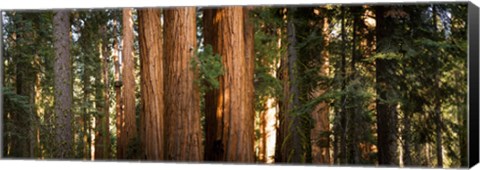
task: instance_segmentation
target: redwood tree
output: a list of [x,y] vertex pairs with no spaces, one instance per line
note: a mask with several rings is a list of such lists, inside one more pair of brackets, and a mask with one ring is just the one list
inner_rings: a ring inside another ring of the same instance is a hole
[[149,160],[164,160],[164,99],[164,90],[163,57],[162,34],[162,29],[160,21],[160,17],[161,13],[159,9],[141,9],[139,12],[139,35],[141,66],[141,90],[143,111],[141,115],[141,142],[145,158]]
[[205,160],[249,162],[254,162],[254,131],[253,112],[249,112],[248,104],[249,96],[247,92],[249,91],[247,84],[252,82],[247,82],[247,63],[245,55],[244,22],[244,9],[241,7],[223,7],[225,8],[212,9],[206,10],[204,26],[205,44],[212,44],[213,51],[221,56],[224,69],[224,74],[219,79],[220,85],[218,90],[215,90],[206,95],[206,101],[213,101],[205,104],[211,109],[206,108],[206,147]]
[[175,8],[164,10],[165,26],[165,42],[165,59],[166,75],[165,84],[165,93],[167,97],[165,99],[166,116],[165,129],[166,129],[165,158],[169,160],[198,161],[203,160],[203,150],[200,114],[200,92],[199,87],[195,80],[198,76],[196,68],[191,67],[191,61],[196,59],[194,57],[196,50],[196,11],[195,7],[186,7],[182,8]]
[[127,155],[130,144],[136,139],[137,134],[135,114],[135,83],[134,68],[133,45],[134,37],[133,31],[132,10],[131,8],[123,9],[123,49],[122,53],[123,67],[123,72],[122,76],[123,80],[123,100],[124,108],[122,116],[123,121],[121,125],[120,132],[118,147],[119,147],[118,154],[117,158],[122,159],[128,158],[133,155]]

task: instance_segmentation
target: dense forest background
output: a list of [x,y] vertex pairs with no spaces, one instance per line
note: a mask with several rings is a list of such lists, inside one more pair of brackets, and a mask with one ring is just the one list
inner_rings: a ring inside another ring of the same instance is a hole
[[8,158],[99,160],[146,160],[169,161],[268,163],[300,163],[336,165],[459,167],[467,166],[467,3],[381,6],[367,5],[280,6],[186,7],[155,9],[109,9],[41,11],[9,11],[2,13],[3,30],[3,118],[4,122],[2,154]]

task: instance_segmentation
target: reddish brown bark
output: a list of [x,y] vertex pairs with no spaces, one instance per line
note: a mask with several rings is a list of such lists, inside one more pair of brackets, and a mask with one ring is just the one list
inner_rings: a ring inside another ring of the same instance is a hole
[[117,21],[115,19],[113,22],[114,27],[113,36],[114,34],[113,51],[114,66],[115,90],[115,98],[116,104],[115,108],[116,112],[116,126],[117,146],[116,157],[119,158],[123,157],[123,148],[120,147],[120,138],[122,130],[121,129],[122,122],[124,121],[122,117],[123,113],[122,94],[121,90],[122,84],[120,71],[121,69],[120,64],[121,62],[118,55],[119,54],[118,49],[117,25]]
[[244,26],[244,9],[241,7],[227,7],[214,10],[209,21],[212,25],[205,25],[205,27],[213,27],[214,31],[206,32],[205,36],[212,36],[205,39],[212,42],[213,50],[221,56],[224,69],[224,75],[220,77],[220,87],[216,92],[216,96],[214,105],[216,109],[215,111],[209,110],[206,114],[207,121],[206,126],[207,131],[206,152],[206,159],[211,160],[245,162],[254,162],[254,156],[253,147],[254,141],[253,130],[253,114],[247,106],[249,97],[248,93],[247,72],[247,63],[245,55]]
[[194,70],[191,66],[191,60],[195,59],[194,57],[196,50],[196,10],[193,6],[192,7],[176,8],[165,10],[165,41],[170,43],[165,43],[165,52],[166,80],[165,93],[167,97],[165,101],[166,111],[166,159],[171,160],[194,161],[203,161],[203,156],[202,134],[200,122],[200,94],[199,87],[195,82],[198,70]]
[[135,77],[134,68],[133,45],[133,28],[132,13],[132,9],[128,8],[123,9],[123,49],[122,53],[123,67],[122,66],[123,72],[122,76],[123,78],[123,98],[122,96],[124,108],[122,118],[124,121],[122,122],[120,130],[121,130],[119,138],[119,147],[121,148],[121,152],[119,159],[130,158],[135,155],[127,155],[129,147],[132,142],[136,140],[137,132],[136,126],[135,111]]
[[141,116],[141,141],[145,158],[149,160],[164,160],[164,109],[164,76],[163,72],[164,68],[163,60],[162,31],[160,20],[161,13],[159,9],[143,9],[139,11],[139,30],[140,46],[141,68],[141,88],[143,112]]

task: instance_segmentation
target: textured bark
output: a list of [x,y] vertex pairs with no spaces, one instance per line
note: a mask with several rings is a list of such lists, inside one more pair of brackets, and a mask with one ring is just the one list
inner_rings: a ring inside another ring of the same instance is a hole
[[70,30],[69,11],[65,10],[60,10],[55,13],[53,20],[54,39],[55,57],[54,74],[55,102],[55,106],[54,108],[56,116],[56,135],[55,139],[56,147],[55,157],[60,159],[63,158],[71,158],[73,155],[73,145],[72,122],[72,114],[71,110],[72,102],[72,73],[70,51],[69,52],[70,42]]
[[[350,123],[348,128],[350,141],[348,146],[349,150],[349,158],[348,163],[353,164],[360,164],[360,152],[359,147],[361,135],[363,137],[365,132],[360,129],[355,127],[359,126],[364,127],[366,126],[362,126],[363,121],[359,117],[357,109],[362,109],[360,108],[352,108],[348,110],[349,114],[352,123]],[[357,36],[359,29],[359,25],[361,24],[360,19],[360,12],[362,7],[358,6],[356,7],[349,7],[350,11],[353,16],[353,21],[352,25],[353,29],[352,33],[351,60],[350,67],[352,72],[349,76],[350,81],[354,81],[357,77],[356,62],[362,54],[357,51],[358,42],[357,44]],[[350,102],[358,107],[358,102],[362,101],[354,101],[350,98]],[[356,86],[354,90],[357,90]]]
[[[255,116],[255,111],[254,106],[255,100],[254,81],[255,61],[254,40],[255,42],[254,35],[254,27],[253,22],[249,15],[249,11],[253,10],[253,7],[247,7],[249,6],[243,8],[244,12],[243,14],[244,26],[245,60],[246,68],[245,75],[246,101],[245,105],[246,108],[245,113],[247,116],[244,124],[246,124],[245,129],[252,130],[248,135],[254,143],[255,137],[253,132],[254,128]],[[266,128],[266,121],[263,126]],[[266,147],[264,147],[264,151],[266,151]],[[252,149],[254,147],[252,143]],[[266,136],[266,132],[264,129],[265,134]]]
[[[288,58],[285,53],[281,53],[279,57],[280,59],[280,65],[278,69],[277,76],[281,82],[283,89],[282,93],[283,98],[279,99],[278,104],[279,111],[278,112],[278,117],[277,130],[275,148],[275,154],[274,158],[276,163],[280,163],[285,162],[283,158],[284,154],[282,146],[283,145],[283,141],[287,133],[287,127],[285,121],[285,117],[287,109],[288,103],[289,90],[288,85],[288,68],[287,70]],[[283,20],[286,20],[285,8],[280,9],[282,13]],[[281,27],[281,30],[276,32],[279,37],[282,37],[281,33],[285,31]]]
[[103,97],[103,99],[102,107],[98,109],[98,113],[104,113],[101,115],[97,116],[96,121],[97,121],[96,125],[97,129],[96,143],[95,158],[96,160],[101,159],[108,159],[110,151],[110,145],[109,122],[109,92],[108,69],[108,65],[109,55],[108,40],[106,36],[107,34],[106,25],[102,25],[99,29],[99,33],[102,37],[101,45],[100,49],[101,53],[100,57],[102,69],[100,76],[98,77],[98,81],[103,80],[104,89],[103,90],[97,87],[101,92],[98,97],[98,101],[102,101],[99,97]]
[[254,162],[254,143],[253,114],[247,106],[248,95],[247,94],[247,67],[245,55],[244,26],[244,11],[242,7],[227,7],[223,8],[215,9],[212,16],[211,25],[206,25],[206,27],[213,27],[214,31],[205,34],[212,41],[214,52],[220,54],[224,68],[224,75],[220,77],[220,86],[216,93],[217,96],[214,104],[216,108],[215,113],[210,110],[206,114],[206,131],[207,135],[206,148],[206,159],[210,160],[243,162]]
[[160,17],[161,13],[159,9],[141,9],[139,12],[139,33],[141,65],[141,87],[143,111],[141,118],[142,145],[146,160],[164,160],[164,143],[165,139],[164,132],[164,73],[162,37],[162,29],[160,21]]
[[122,133],[121,127],[124,121],[122,116],[123,114],[123,107],[122,93],[121,89],[122,85],[121,75],[120,73],[121,69],[120,64],[121,62],[118,55],[119,54],[118,49],[117,25],[117,20],[114,20],[113,23],[114,30],[113,33],[114,40],[113,45],[113,54],[114,64],[115,92],[115,98],[116,104],[115,108],[116,112],[116,129],[117,145],[116,150],[117,148],[116,155],[117,159],[123,157],[123,149],[120,145],[121,141],[120,142],[121,131]]
[[[104,139],[103,126],[103,115],[100,115],[102,113],[104,105],[102,100],[103,96],[103,90],[101,87],[102,83],[101,81],[103,77],[103,73],[99,67],[95,67],[97,68],[94,68],[94,72],[100,74],[94,74],[93,76],[95,79],[94,84],[94,88],[95,92],[94,93],[95,103],[94,108],[95,106],[96,113],[100,113],[100,114],[95,116],[95,126],[94,131],[95,135],[94,140],[94,157],[93,155],[94,160],[99,160],[104,159],[104,147],[103,143]],[[96,56],[99,57],[94,59],[94,62],[99,62],[100,56]]]
[[165,43],[165,53],[166,79],[165,92],[168,97],[165,101],[166,113],[166,146],[165,151],[167,160],[192,161],[202,161],[203,157],[202,132],[200,122],[200,94],[199,87],[195,82],[198,71],[191,68],[191,60],[195,60],[194,56],[196,51],[196,9],[193,7],[185,7],[183,8],[174,8],[165,10],[165,41],[170,43]]
[[137,134],[135,114],[135,87],[133,47],[133,31],[132,10],[131,8],[127,8],[123,10],[123,48],[122,52],[123,68],[122,66],[123,72],[122,76],[123,80],[123,93],[122,97],[124,108],[122,118],[124,120],[121,125],[119,140],[119,146],[121,149],[123,155],[120,155],[119,159],[128,159],[133,157],[134,155],[127,154],[132,152],[133,148],[128,147],[136,140]]
[[[346,143],[347,137],[346,133],[347,123],[346,99],[347,98],[343,94],[340,101],[341,108],[339,113],[340,121],[339,128],[338,132],[340,137],[339,146],[340,144],[339,152],[338,157],[339,155],[339,163],[344,165],[347,161],[347,148]],[[347,82],[346,83],[347,78],[346,69],[346,44],[347,44],[345,28],[345,7],[343,6],[341,7],[342,23],[341,29],[342,49],[342,53],[341,66],[340,70],[342,79],[341,88],[342,91],[345,91]]]
[[288,43],[287,56],[282,58],[282,77],[284,93],[284,97],[281,105],[282,109],[280,113],[280,118],[279,137],[277,141],[277,150],[276,155],[279,154],[276,158],[276,162],[301,163],[305,163],[307,160],[307,156],[306,149],[303,147],[302,138],[307,137],[304,135],[310,135],[309,132],[305,132],[302,124],[300,123],[303,116],[293,111],[299,106],[300,102],[299,97],[299,92],[297,76],[297,64],[298,56],[296,48],[297,38],[296,39],[295,20],[294,14],[297,9],[295,8],[288,8],[287,21],[287,39]]
[[[86,159],[90,158],[91,141],[90,132],[90,124],[91,126],[90,118],[92,118],[88,115],[90,115],[89,107],[83,107],[82,110],[82,120],[81,125],[82,123],[83,133],[84,154],[84,158]],[[83,71],[84,71],[82,77],[83,83],[83,87],[82,92],[83,90],[83,95],[82,104],[87,105],[89,101],[90,95],[91,84],[90,79],[91,71],[85,67],[84,66]],[[87,62],[87,61],[87,56],[82,59],[85,66]]]
[[[259,131],[260,137],[258,147],[258,159],[255,161],[257,162],[261,162],[265,163],[267,158],[266,153],[267,134],[266,133],[266,112],[262,112],[261,114],[260,112],[260,118]],[[268,107],[265,103],[264,108],[266,111],[268,108]]]
[[[394,69],[389,67],[391,61],[383,59],[375,59],[376,71],[376,89],[378,97],[376,101],[377,121],[377,130],[378,138],[377,136],[378,160],[380,165],[398,165],[396,154],[397,149],[396,114],[396,105],[382,101],[388,99],[387,92],[392,89],[389,79],[391,75],[389,75],[389,70]],[[376,17],[376,44],[377,53],[382,52],[386,48],[383,40],[393,32],[392,27],[387,24],[387,21],[384,15],[386,7],[380,6],[375,7]]]
[[[312,148],[312,162],[322,164],[330,164],[330,138],[325,134],[330,131],[329,112],[329,104],[326,102],[320,102],[314,109],[311,114],[312,118],[315,123],[314,127],[311,132]],[[324,38],[322,43],[323,47],[321,52],[322,64],[321,69],[319,75],[325,77],[329,75],[329,54],[328,50],[330,30],[328,29],[329,22],[327,17],[323,17],[323,22],[322,35]],[[324,94],[328,90],[324,87],[318,87],[314,93],[314,97],[318,97]]]

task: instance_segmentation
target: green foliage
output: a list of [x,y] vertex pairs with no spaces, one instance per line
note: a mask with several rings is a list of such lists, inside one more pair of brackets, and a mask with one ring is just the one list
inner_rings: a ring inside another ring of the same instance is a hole
[[203,51],[197,50],[196,54],[190,62],[190,67],[192,70],[196,70],[198,77],[195,81],[200,88],[200,92],[204,92],[215,89],[218,89],[220,84],[218,78],[224,73],[223,68],[222,60],[220,55],[214,54],[211,45],[207,44],[204,48]]

